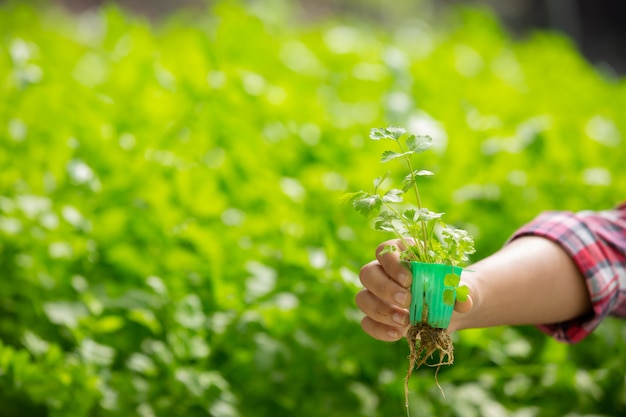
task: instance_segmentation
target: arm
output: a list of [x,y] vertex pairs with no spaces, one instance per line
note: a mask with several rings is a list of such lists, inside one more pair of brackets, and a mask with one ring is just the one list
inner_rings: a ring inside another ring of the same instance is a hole
[[[609,314],[626,317],[626,204],[613,210],[602,212],[546,212],[519,230],[505,247],[491,256],[467,268],[460,279],[469,287],[472,300],[456,305],[449,330],[500,325],[533,324],[561,341],[574,342],[581,340],[588,334]],[[361,325],[367,333],[380,340],[392,341],[401,338],[408,325],[408,316],[410,277],[409,271],[400,263],[396,254],[389,253],[362,267],[360,277],[365,289],[357,295],[356,303],[366,315]]]
[[[467,268],[473,272],[463,272],[463,282],[470,288],[471,300],[465,303],[456,305],[449,330],[504,325],[549,323],[568,320],[587,313],[591,307],[588,293],[581,275],[569,257],[557,244],[541,237],[523,237],[514,241],[495,254]],[[397,252],[382,255],[361,269],[360,278],[366,288],[357,294],[356,303],[366,315],[362,322],[363,329],[373,337],[386,341],[398,340],[404,335],[410,319],[407,308],[410,304],[410,271],[399,261]],[[384,243],[400,245],[397,241]]]
[[465,314],[457,314],[451,330],[502,325],[541,324],[563,322],[591,313],[590,297],[583,277],[568,254],[557,244],[547,239],[534,236],[527,236],[515,240],[495,254],[467,268],[473,271],[464,273],[464,280],[473,295],[473,308]]

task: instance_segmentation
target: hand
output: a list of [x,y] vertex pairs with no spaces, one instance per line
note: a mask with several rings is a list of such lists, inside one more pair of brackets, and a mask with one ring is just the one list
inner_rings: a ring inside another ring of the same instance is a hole
[[[359,292],[356,297],[356,304],[366,316],[361,320],[361,326],[365,332],[376,339],[383,341],[396,341],[404,336],[409,326],[410,315],[408,309],[411,303],[411,294],[410,289],[412,278],[411,271],[399,260],[399,251],[389,252],[381,256],[379,254],[384,246],[392,245],[401,250],[405,248],[400,240],[392,240],[382,243],[376,250],[376,259],[362,267],[359,276],[365,289]],[[465,302],[455,304],[455,311],[459,313],[465,313],[471,310],[473,304],[471,297]],[[455,328],[453,319],[448,330],[452,332]]]

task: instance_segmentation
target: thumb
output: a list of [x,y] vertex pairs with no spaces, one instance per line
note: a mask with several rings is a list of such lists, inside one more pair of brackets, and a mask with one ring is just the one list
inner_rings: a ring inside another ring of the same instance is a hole
[[473,305],[473,301],[471,297],[472,296],[468,296],[467,300],[463,302],[456,302],[453,310],[459,313],[466,313],[468,312],[472,309]]

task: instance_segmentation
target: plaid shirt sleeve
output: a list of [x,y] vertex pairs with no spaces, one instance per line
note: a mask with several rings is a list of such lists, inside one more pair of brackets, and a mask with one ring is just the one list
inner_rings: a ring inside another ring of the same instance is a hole
[[626,202],[612,210],[593,212],[545,212],[523,227],[514,234],[511,240],[522,236],[531,235],[544,237],[558,243],[570,256],[584,277],[591,299],[593,311],[590,315],[560,323],[545,324],[536,327],[558,340],[569,343],[574,343],[582,340],[594,330],[607,315],[626,317]]

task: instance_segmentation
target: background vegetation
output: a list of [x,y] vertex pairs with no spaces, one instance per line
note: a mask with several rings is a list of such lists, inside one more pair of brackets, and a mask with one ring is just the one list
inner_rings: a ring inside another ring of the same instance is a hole
[[[608,209],[625,197],[626,83],[599,73],[584,61],[568,40],[550,33],[536,33],[524,40],[513,40],[486,10],[458,8],[434,12],[428,1],[371,7],[377,13],[343,14],[311,20],[282,1],[242,3],[221,0],[201,13],[180,13],[154,25],[110,6],[74,17],[57,9],[8,2],[0,11],[0,415],[39,416],[387,416],[404,414],[402,381],[407,365],[405,343],[385,344],[361,332],[353,297],[360,287],[356,273],[384,237],[370,230],[367,221],[340,203],[343,193],[369,187],[369,180],[381,172],[378,144],[366,140],[370,128],[395,124],[434,138],[437,150],[424,158],[424,167],[437,175],[422,186],[424,202],[476,236],[477,259],[497,250],[515,229],[543,210]],[[609,319],[588,339],[575,346],[562,345],[527,327],[464,331],[455,335],[457,363],[438,374],[447,396],[442,399],[430,369],[419,370],[411,382],[413,416],[616,416],[626,412],[626,327]]]

